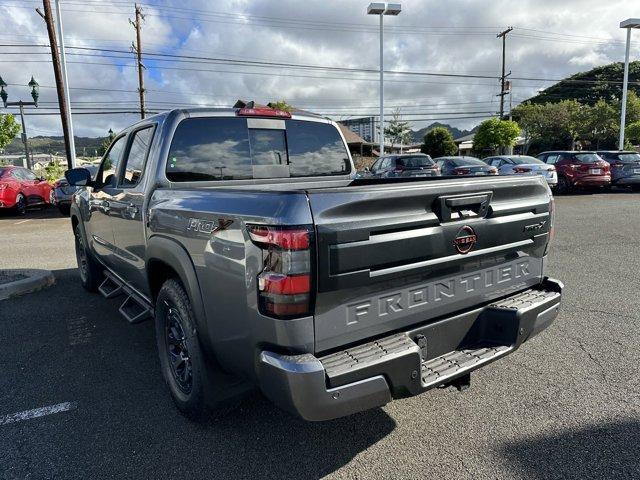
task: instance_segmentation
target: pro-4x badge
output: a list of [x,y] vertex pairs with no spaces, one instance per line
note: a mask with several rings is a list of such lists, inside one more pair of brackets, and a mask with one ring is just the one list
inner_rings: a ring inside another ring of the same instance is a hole
[[477,236],[474,230],[469,226],[464,226],[459,230],[454,239],[453,243],[455,248],[457,252],[461,254],[465,254],[472,250],[477,241]]

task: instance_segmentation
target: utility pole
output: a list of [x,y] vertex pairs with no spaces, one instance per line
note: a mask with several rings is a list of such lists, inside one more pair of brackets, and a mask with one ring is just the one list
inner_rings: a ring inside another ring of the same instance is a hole
[[69,128],[69,120],[67,116],[68,107],[67,109],[65,92],[63,83],[59,56],[54,23],[50,0],[43,0],[44,13],[37,9],[38,14],[45,20],[50,43],[55,80],[58,98],[60,114],[61,117],[67,161],[67,165],[69,169],[73,168],[74,162],[71,147]]
[[135,4],[135,21],[129,20],[129,21],[134,27],[136,31],[136,43],[131,45],[132,51],[136,54],[137,60],[138,76],[139,86],[138,90],[140,99],[140,111],[141,119],[145,119],[145,99],[144,95],[145,91],[144,86],[144,80],[143,69],[145,68],[142,62],[141,28],[141,23],[144,19],[144,15],[142,13],[142,8],[137,4]]
[[57,32],[59,43],[59,47],[63,85],[63,93],[65,97],[66,112],[65,113],[68,122],[69,140],[69,146],[71,154],[71,168],[75,168],[76,164],[76,158],[74,132],[72,120],[70,96],[68,78],[66,64],[66,57],[64,41],[61,9],[60,0],[55,0],[56,20]]
[[500,104],[500,119],[504,118],[504,97],[507,93],[505,89],[505,81],[507,76],[505,71],[506,65],[505,55],[506,47],[506,35],[513,30],[513,27],[509,27],[497,35],[497,38],[502,38],[502,66],[501,83]]

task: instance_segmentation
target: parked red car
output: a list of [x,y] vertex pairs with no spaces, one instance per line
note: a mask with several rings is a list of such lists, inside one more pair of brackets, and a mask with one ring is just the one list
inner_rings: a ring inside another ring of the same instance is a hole
[[558,183],[555,189],[557,193],[561,194],[569,192],[572,188],[591,187],[611,187],[611,178],[610,165],[599,156],[596,152],[588,151],[550,151],[541,153],[537,158],[548,164],[555,165],[558,175]]
[[0,167],[0,208],[4,209],[15,208],[16,212],[21,215],[25,214],[27,206],[38,205],[44,205],[53,203],[52,186],[43,178],[38,178],[34,172],[23,167],[7,166],[5,167]]

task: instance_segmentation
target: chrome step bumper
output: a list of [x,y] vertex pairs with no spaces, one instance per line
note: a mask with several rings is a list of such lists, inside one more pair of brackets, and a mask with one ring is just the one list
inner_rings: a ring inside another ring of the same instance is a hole
[[261,352],[257,368],[261,388],[266,396],[282,407],[308,420],[328,420],[385,404],[392,399],[416,395],[432,388],[468,381],[469,373],[513,352],[523,343],[547,327],[558,314],[563,286],[559,281],[547,279],[540,285],[473,310],[439,320],[416,328],[318,357],[311,354],[295,355],[282,355],[268,351]]

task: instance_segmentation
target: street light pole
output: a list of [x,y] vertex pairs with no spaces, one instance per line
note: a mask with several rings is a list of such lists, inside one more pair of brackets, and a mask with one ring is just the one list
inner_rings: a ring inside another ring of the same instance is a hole
[[8,95],[4,88],[8,86],[0,76],[0,94],[5,108],[18,106],[20,111],[22,131],[21,137],[25,150],[25,157],[26,167],[31,170],[32,166],[29,153],[28,143],[28,139],[26,131],[26,125],[24,115],[24,106],[33,106],[38,107],[39,89],[39,85],[32,76],[30,81],[27,85],[31,87],[31,95],[33,99],[33,102],[25,102],[21,100],[14,102],[8,102]]
[[379,3],[370,3],[367,9],[367,14],[372,15],[379,15],[380,29],[380,83],[379,87],[380,103],[379,137],[379,144],[380,156],[384,155],[384,50],[383,46],[384,40],[384,26],[383,15],[390,15],[397,16],[401,11],[401,4]]
[[626,110],[628,86],[629,60],[630,51],[631,31],[632,28],[640,28],[640,19],[628,19],[620,23],[620,28],[626,28],[627,31],[625,57],[622,98],[621,113],[620,129],[619,142],[619,150],[624,150],[625,131],[626,121]]
[[25,152],[26,165],[28,169],[31,169],[32,167],[30,160],[28,148],[28,142],[27,138],[26,127],[24,117],[24,108],[23,103],[24,102],[20,101],[16,103],[18,103],[20,112],[22,129],[21,138],[24,146]]

